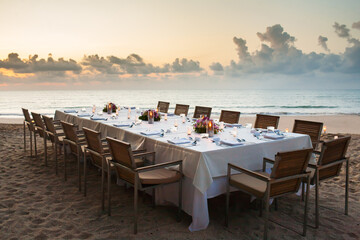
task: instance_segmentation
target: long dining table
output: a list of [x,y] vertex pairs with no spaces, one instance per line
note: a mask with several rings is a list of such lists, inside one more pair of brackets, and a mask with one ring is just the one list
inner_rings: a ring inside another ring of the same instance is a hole
[[[309,135],[290,133],[285,133],[282,139],[271,139],[261,136],[254,136],[252,129],[243,127],[225,127],[223,131],[217,134],[212,138],[202,138],[205,136],[193,132],[188,136],[188,129],[192,127],[193,119],[185,118],[171,114],[167,114],[167,121],[163,116],[160,121],[150,124],[146,121],[134,124],[135,120],[139,115],[139,111],[135,109],[122,109],[118,115],[105,113],[92,115],[91,109],[79,109],[75,110],[56,110],[54,120],[61,120],[79,125],[79,129],[86,127],[101,132],[102,137],[113,137],[130,143],[134,150],[144,148],[148,151],[156,152],[156,163],[160,163],[183,159],[183,210],[192,217],[192,222],[189,228],[190,232],[206,229],[209,223],[209,213],[207,199],[215,197],[225,193],[226,189],[226,178],[228,162],[252,170],[261,170],[264,157],[272,159],[279,152],[296,150],[313,147]],[[156,190],[156,204],[178,204],[178,184],[171,184]],[[170,142],[186,141],[188,138],[191,143],[175,144]],[[236,144],[236,139],[242,139],[241,143]],[[198,139],[196,145],[193,144],[194,139]],[[236,145],[229,145],[225,143],[233,143]]]

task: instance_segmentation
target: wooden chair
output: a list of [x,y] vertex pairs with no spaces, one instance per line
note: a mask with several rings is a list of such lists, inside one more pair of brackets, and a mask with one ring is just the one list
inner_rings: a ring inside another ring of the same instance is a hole
[[193,118],[200,118],[200,115],[206,115],[209,119],[211,115],[212,108],[209,107],[195,106],[195,110],[194,113]]
[[[226,199],[226,226],[228,226],[229,204],[230,190],[230,186],[237,188],[244,192],[255,196],[263,201],[265,205],[265,220],[264,239],[267,239],[268,231],[268,222],[269,202],[270,198],[277,198],[288,194],[297,193],[303,178],[307,178],[307,186],[309,186],[310,180],[310,172],[306,172],[307,166],[313,150],[311,147],[310,149],[306,149],[287,152],[279,152],[275,157],[275,161],[270,159],[264,158],[262,172],[256,172],[228,163]],[[304,237],[306,235],[307,217],[307,210],[309,191],[306,189],[306,197],[304,211],[303,233]],[[273,165],[272,171],[270,175],[265,172],[267,162]],[[230,175],[234,170],[243,173]]]
[[[108,162],[108,168],[110,168],[110,163],[114,164],[118,178],[119,178],[134,186],[134,233],[137,234],[137,225],[138,211],[137,207],[138,203],[138,190],[144,191],[148,189],[153,189],[153,205],[155,202],[155,188],[165,185],[175,183],[179,183],[179,197],[178,220],[180,220],[181,213],[182,199],[182,160],[152,165],[138,168],[134,159],[135,158],[141,156],[152,156],[153,162],[155,162],[155,152],[146,152],[137,154],[133,154],[130,144],[113,138],[107,137],[110,150],[112,156],[112,160]],[[165,167],[176,166],[180,167],[178,171],[166,169]],[[110,194],[109,196],[109,207],[110,205]]]
[[158,111],[164,113],[168,113],[168,111],[170,103],[168,102],[158,101],[158,106],[157,104]]
[[320,139],[323,128],[323,123],[319,122],[308,121],[302,120],[295,120],[293,130],[294,133],[305,134],[309,135],[311,139],[313,146],[314,149],[317,149],[319,143],[321,142]]
[[311,170],[313,176],[312,183],[315,184],[315,218],[316,229],[319,225],[319,190],[321,182],[335,177],[339,175],[343,164],[346,162],[346,169],[345,192],[345,215],[348,215],[348,197],[349,193],[348,189],[349,183],[349,163],[350,159],[345,156],[351,139],[350,135],[349,137],[344,137],[329,141],[323,142],[322,147],[320,152],[316,151],[313,152],[319,156],[317,163],[313,164],[309,163],[308,170]]
[[280,117],[279,116],[265,115],[261,114],[257,114],[256,117],[255,124],[254,128],[260,128],[265,129],[269,126],[273,126],[276,130],[278,127],[278,125]]
[[176,115],[185,114],[186,117],[188,115],[189,105],[177,104],[176,105],[174,113]]
[[78,173],[78,181],[79,191],[81,191],[81,170],[80,166],[81,158],[83,157],[84,149],[86,146],[86,141],[84,136],[83,131],[77,129],[77,128],[78,127],[73,124],[62,121],[61,120],[61,124],[65,135],[65,138],[63,139],[63,143],[64,165],[64,176],[65,182],[67,179],[67,170],[66,163],[67,157],[66,148],[67,144],[70,148],[70,153],[71,153],[77,157]]
[[231,124],[235,124],[239,123],[240,113],[240,112],[235,111],[221,110],[221,113],[220,117],[219,122],[223,122]]
[[[59,151],[61,155],[61,149],[63,145],[63,140],[64,136],[65,136],[59,121],[58,120],[54,121],[53,118],[43,115],[42,118],[43,118],[46,129],[45,130],[47,136],[52,143],[54,147],[55,155],[55,167],[56,175],[58,175],[58,158],[57,160],[58,151]],[[47,159],[47,151],[45,151],[45,159]],[[47,145],[46,143],[45,146]]]
[[26,152],[26,126],[27,126],[29,131],[30,145],[30,156],[32,157],[32,137],[34,134],[34,138],[35,136],[36,129],[34,124],[35,124],[33,119],[30,116],[28,109],[22,108],[22,110],[24,117],[23,127],[24,135],[24,152]]
[[35,155],[37,158],[37,153],[36,136],[36,132],[42,139],[43,137],[44,147],[44,154],[45,166],[47,166],[47,151],[46,142],[47,136],[45,126],[43,121],[41,115],[37,113],[31,112],[35,125],[36,130],[37,130],[34,135],[35,149]]

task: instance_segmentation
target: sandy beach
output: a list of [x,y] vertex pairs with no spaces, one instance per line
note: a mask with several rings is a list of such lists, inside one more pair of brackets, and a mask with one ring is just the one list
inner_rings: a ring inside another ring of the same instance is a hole
[[[158,206],[152,209],[150,197],[146,196],[139,201],[139,233],[134,236],[132,223],[133,205],[133,190],[112,184],[112,217],[101,211],[101,199],[100,190],[101,180],[99,172],[94,168],[89,169],[87,198],[78,192],[75,157],[68,167],[68,181],[64,182],[62,173],[63,165],[61,160],[59,166],[59,176],[55,175],[52,146],[48,145],[49,161],[46,168],[43,161],[44,151],[42,144],[38,146],[39,151],[38,158],[31,158],[29,151],[24,152],[23,145],[23,129],[21,125],[1,123],[0,128],[0,152],[1,156],[0,193],[0,239],[262,239],[263,233],[263,221],[254,205],[247,202],[248,196],[235,192],[231,202],[230,227],[224,228],[225,196],[220,196],[209,201],[210,224],[206,230],[195,232],[189,232],[188,227],[191,222],[191,216],[184,214],[181,222],[176,222],[176,207],[168,206]],[[351,158],[350,173],[349,216],[344,215],[344,198],[345,174],[344,167],[339,177],[325,182],[321,185],[320,198],[320,229],[314,229],[314,190],[311,191],[309,205],[309,225],[306,239],[359,239],[360,235],[360,174],[358,170],[360,166],[360,126],[360,116],[339,116],[281,117],[280,124],[280,129],[288,127],[291,131],[294,118],[323,121],[327,127],[329,134],[324,135],[323,140],[330,139],[341,133],[351,133],[352,138],[347,155]],[[270,219],[281,224],[270,223],[270,239],[305,239],[299,234],[302,230],[303,203],[298,196],[292,195],[279,199],[279,211],[271,210]],[[253,122],[253,118],[241,117],[241,123]]]

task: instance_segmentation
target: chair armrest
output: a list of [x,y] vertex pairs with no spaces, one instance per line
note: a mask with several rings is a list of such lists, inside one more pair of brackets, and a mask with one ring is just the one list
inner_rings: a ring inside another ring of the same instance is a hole
[[320,155],[322,153],[319,151],[314,150],[313,153],[316,154]]
[[132,152],[133,154],[144,153],[146,152],[146,149],[141,149],[139,150],[133,150]]
[[308,167],[316,169],[317,167],[317,165],[316,164],[308,163]]
[[262,171],[265,171],[266,169],[266,163],[274,164],[275,162],[276,161],[268,158],[265,158],[264,156],[263,161],[263,167]]
[[[178,161],[174,161],[163,163],[157,164],[149,166],[142,167],[134,169],[134,171],[138,172],[142,172],[149,171],[161,168],[168,167],[166,166],[182,165],[182,161],[184,160],[176,160]],[[180,167],[179,170],[182,174],[182,167]]]
[[143,153],[133,154],[134,159],[135,157],[139,157],[143,156],[152,155],[154,159],[155,155],[155,152],[145,152]]
[[238,170],[236,171],[242,172],[246,174],[261,180],[268,182],[271,180],[269,177],[265,176],[253,171],[237,166],[234,165],[230,163],[228,163],[228,173],[230,173],[229,178],[230,180],[231,176],[231,169]]

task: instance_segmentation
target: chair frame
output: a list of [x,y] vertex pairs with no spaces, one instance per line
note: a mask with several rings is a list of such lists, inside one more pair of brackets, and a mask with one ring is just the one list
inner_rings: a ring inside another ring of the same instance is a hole
[[36,130],[34,125],[34,121],[31,117],[29,113],[28,109],[22,108],[23,113],[24,117],[23,125],[24,141],[24,152],[26,152],[26,126],[27,126],[29,131],[30,145],[30,157],[33,157],[32,137],[33,133],[35,137],[35,134]]
[[[48,136],[47,136],[46,132],[45,125],[41,116],[42,116],[41,114],[33,112],[31,112],[34,121],[35,127],[39,136],[43,138],[44,150],[44,156],[45,166],[47,166],[47,151],[46,140]],[[35,150],[35,155],[37,158],[37,149],[36,138],[36,134],[34,134]]]
[[[346,163],[346,167],[345,192],[345,215],[348,215],[348,201],[349,193],[348,189],[349,185],[349,167],[350,157],[344,157],[340,159],[327,164],[322,164],[324,154],[328,150],[326,143],[337,141],[338,140],[331,140],[324,143],[320,152],[318,151],[314,151],[315,154],[319,156],[318,163],[314,164],[309,163],[308,167],[315,169],[315,173],[312,181],[315,185],[315,227],[318,228],[319,226],[319,191],[320,183],[331,178],[338,176],[340,173],[342,165],[335,175],[319,180],[320,173],[320,171],[341,164]],[[347,142],[343,150],[343,155],[345,156],[349,144],[352,137],[343,137],[338,139],[340,140],[345,138]]]
[[[122,168],[131,172],[135,175],[134,183],[129,182],[123,179],[129,185],[134,187],[134,234],[138,233],[137,232],[138,206],[138,190],[143,191],[151,189],[153,190],[152,192],[153,204],[155,207],[155,188],[179,182],[179,197],[178,202],[179,200],[178,215],[177,220],[179,221],[181,220],[182,200],[182,177],[177,181],[169,183],[155,184],[156,185],[144,186],[141,182],[139,177],[139,173],[177,165],[179,166],[179,172],[183,177],[182,164],[182,160],[180,160],[163,163],[137,168],[130,168],[112,159],[108,161],[108,171],[110,171],[112,163],[116,167]],[[155,161],[155,152],[147,152],[135,154],[132,155],[129,151],[131,158],[131,160],[134,164],[134,158],[142,156],[152,156],[153,164]],[[109,209],[108,213],[109,217],[111,215],[110,208],[111,195],[110,194],[110,177],[108,174],[108,188],[109,192],[108,199],[108,205]],[[112,138],[108,137],[106,139],[109,141],[118,141],[129,146],[131,150],[131,144]],[[114,149],[112,149],[110,143],[109,146],[112,157]]]
[[[219,117],[219,122],[223,122],[231,124],[237,124],[239,123],[240,115],[241,113],[237,111],[221,110],[220,119]],[[237,120],[235,121],[227,121],[226,119],[228,114],[236,114],[237,116],[236,115]]]
[[[64,121],[60,121],[62,125],[64,132],[65,136],[63,140],[63,151],[64,159],[63,157],[64,163],[64,180],[67,181],[67,173],[66,160],[67,158],[66,145],[72,145],[76,147],[77,149],[77,154],[73,153],[70,148],[71,153],[77,156],[78,174],[78,187],[80,192],[81,190],[81,169],[80,164],[81,158],[82,156],[85,161],[84,155],[82,151],[82,146],[86,147],[86,142],[85,142],[84,135],[82,130],[75,130],[76,129],[78,129],[78,126]],[[65,130],[64,125],[65,124],[71,125],[74,128],[74,133],[75,133],[77,137],[77,141],[75,142],[69,139],[68,140],[66,128]]]
[[[60,155],[61,153],[61,145],[63,145],[63,141],[59,139],[59,137],[63,137],[65,136],[63,132],[58,134],[57,130],[62,130],[62,128],[60,124],[60,120],[53,120],[53,118],[42,115],[43,120],[45,125],[45,131],[49,139],[50,139],[54,146],[55,158],[55,171],[57,176],[58,174],[58,150],[60,150]],[[47,151],[45,151],[45,159],[47,159]],[[46,147],[47,145],[45,142],[44,146]]]
[[[164,113],[168,113],[168,109],[169,109],[170,102],[158,101],[158,106],[157,104],[158,111]],[[162,111],[163,110],[165,111]]]
[[270,115],[260,114],[256,114],[256,118],[254,126],[254,128],[266,128],[271,125],[265,126],[259,126],[259,123],[260,125],[262,119],[267,118],[273,118],[271,119],[275,120],[275,126],[272,126],[276,128],[277,130],[280,118],[279,116]]
[[[181,104],[176,104],[174,112],[174,115],[179,115],[183,113],[184,113],[186,117],[188,114],[189,108],[190,106],[189,105]],[[183,112],[178,112],[183,109],[186,109],[185,113]]]
[[[207,113],[205,115],[209,118],[210,118],[212,109],[211,107],[195,106],[195,108],[193,118],[200,118],[200,114],[201,115],[203,114],[201,113],[202,111],[200,110],[202,110]],[[201,111],[200,113],[199,111],[200,111]]]
[[[230,194],[230,186],[234,187],[245,193],[252,195],[252,194],[231,184],[230,180],[231,178],[231,169],[246,174],[263,181],[266,182],[266,191],[264,195],[261,200],[265,205],[265,220],[264,235],[264,239],[268,239],[268,232],[269,210],[269,205],[270,197],[275,199],[275,207],[277,210],[277,198],[287,195],[292,194],[297,192],[301,184],[299,184],[296,191],[292,191],[272,196],[270,196],[271,185],[294,179],[300,179],[300,183],[302,179],[306,179],[307,186],[311,185],[310,184],[310,172],[305,171],[301,174],[298,174],[275,179],[247,169],[228,163],[227,175],[226,198],[225,226],[228,227],[229,206]],[[307,223],[308,203],[309,195],[308,186],[306,189],[306,194],[304,210],[303,229],[302,235],[306,237]],[[263,158],[263,167],[262,171],[265,172],[267,163],[275,165],[275,160]],[[308,162],[310,157],[312,149],[306,149],[309,150],[308,157]],[[262,215],[262,203],[260,209],[260,215]]]
[[[316,148],[324,141],[320,141],[321,134],[323,129],[323,124],[322,122],[318,122],[302,120],[295,119],[292,133],[297,133],[306,134],[310,136],[312,141],[313,147],[314,149],[318,149]],[[312,136],[308,133],[306,131],[302,131],[298,129],[299,125],[309,125],[316,126],[318,127],[318,131],[317,135],[318,136]],[[313,139],[315,137],[316,139],[314,142]]]

